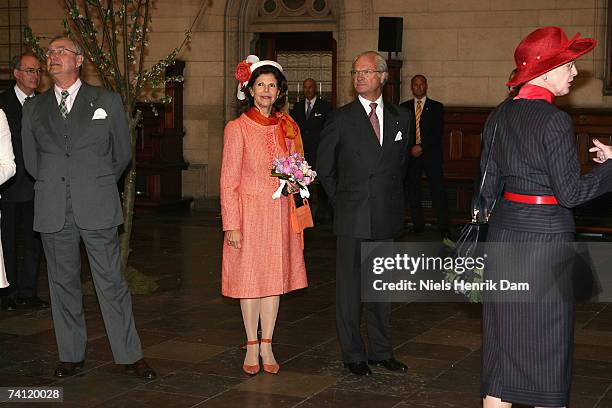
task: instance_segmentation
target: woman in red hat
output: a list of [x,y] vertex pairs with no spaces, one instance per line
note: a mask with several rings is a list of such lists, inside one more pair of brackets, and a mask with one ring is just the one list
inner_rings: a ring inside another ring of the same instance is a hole
[[483,205],[490,215],[485,279],[529,283],[529,290],[515,291],[500,289],[483,293],[483,361],[481,394],[485,408],[510,406],[514,403],[540,407],[563,407],[568,404],[571,379],[573,340],[573,303],[571,279],[574,255],[571,245],[575,232],[572,208],[612,190],[612,148],[595,141],[596,161],[602,163],[581,177],[571,116],[554,106],[554,99],[569,93],[577,70],[574,59],[594,49],[595,39],[574,37],[570,41],[560,27],[538,28],[521,41],[515,51],[516,73],[506,85],[513,86],[523,84],[516,96],[505,101],[491,114],[485,126],[481,168],[488,166],[483,188]]

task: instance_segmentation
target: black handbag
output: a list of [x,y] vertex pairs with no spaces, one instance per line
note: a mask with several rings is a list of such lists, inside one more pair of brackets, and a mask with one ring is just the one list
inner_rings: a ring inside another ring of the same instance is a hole
[[[463,227],[452,251],[452,258],[471,258],[475,259],[482,256],[484,243],[487,237],[488,225],[488,219],[497,199],[489,206],[483,203],[482,192],[491,156],[493,149],[493,145],[497,131],[497,123],[495,127],[477,195],[473,201],[471,222]],[[475,264],[473,268],[461,268],[461,272],[454,269],[447,269],[445,280],[451,283],[456,293],[464,295],[471,302],[480,303],[482,299],[480,290],[474,289],[466,289],[465,283],[482,283],[484,270]]]

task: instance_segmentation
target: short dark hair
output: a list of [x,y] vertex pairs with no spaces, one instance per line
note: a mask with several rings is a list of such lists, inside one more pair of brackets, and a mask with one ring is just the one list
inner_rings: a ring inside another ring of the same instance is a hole
[[278,97],[273,105],[274,111],[280,111],[286,103],[288,87],[287,79],[279,69],[271,65],[262,65],[253,71],[249,81],[245,87],[244,91],[250,108],[254,106],[254,99],[249,91],[253,86],[257,78],[263,74],[273,74],[277,81],[277,86],[280,92]]
[[423,79],[425,83],[427,83],[427,79],[424,75],[420,74],[418,74],[414,75],[411,79],[411,85],[415,80],[415,79],[419,77]]
[[16,70],[14,69],[20,70],[21,66],[22,58],[26,56],[30,56],[35,58],[38,60],[37,56],[31,52],[25,52],[15,56],[12,58],[10,66],[11,70]]

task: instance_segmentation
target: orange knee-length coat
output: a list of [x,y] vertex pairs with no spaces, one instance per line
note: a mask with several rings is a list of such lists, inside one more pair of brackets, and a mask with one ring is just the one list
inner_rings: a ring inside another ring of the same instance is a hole
[[[270,175],[274,158],[285,156],[278,143],[275,134],[275,126],[262,126],[244,115],[228,123],[225,129],[220,186],[220,193],[223,231],[240,230],[242,234],[241,250],[230,246],[224,238],[222,266],[222,295],[235,298],[255,298],[282,294],[308,286],[300,235],[292,231],[289,222],[289,201],[284,195],[279,199],[272,199],[272,195],[279,187],[279,179]],[[286,139],[288,148],[292,153],[293,145],[291,140]]]

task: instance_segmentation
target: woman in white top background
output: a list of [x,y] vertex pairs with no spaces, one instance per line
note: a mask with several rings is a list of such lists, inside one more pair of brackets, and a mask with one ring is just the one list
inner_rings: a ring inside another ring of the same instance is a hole
[[[0,184],[2,184],[15,175],[16,168],[12,146],[10,128],[5,113],[0,108]],[[0,245],[0,288],[7,287],[9,284],[6,279],[4,263],[2,251],[2,247]]]

